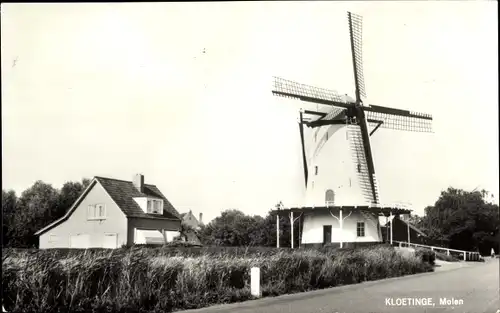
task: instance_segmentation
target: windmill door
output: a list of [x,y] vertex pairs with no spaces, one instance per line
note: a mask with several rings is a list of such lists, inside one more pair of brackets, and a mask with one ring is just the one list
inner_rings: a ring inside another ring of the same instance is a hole
[[324,225],[323,228],[323,244],[326,244],[331,243],[332,235],[332,226],[330,225]]

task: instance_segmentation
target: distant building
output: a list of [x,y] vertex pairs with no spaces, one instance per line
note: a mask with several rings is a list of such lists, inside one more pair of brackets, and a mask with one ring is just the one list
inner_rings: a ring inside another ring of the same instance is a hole
[[198,232],[197,232],[203,224],[202,219],[203,214],[199,212],[199,218],[197,219],[192,212],[192,210],[188,211],[190,212],[180,214],[181,219],[183,224],[190,226],[193,229],[183,229],[181,236],[181,240],[195,244],[201,244],[201,241]]
[[183,213],[180,215],[182,220],[185,224],[190,226],[194,229],[198,229],[203,225],[202,216],[203,218],[203,213],[199,213],[199,218],[198,220],[192,212],[192,210],[188,211],[190,212],[184,213]]

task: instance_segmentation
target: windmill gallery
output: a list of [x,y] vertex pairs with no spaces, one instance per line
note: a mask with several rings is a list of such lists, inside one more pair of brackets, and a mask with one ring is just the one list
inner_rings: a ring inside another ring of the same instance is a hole
[[[370,138],[380,128],[419,132],[432,132],[431,127],[432,119],[431,115],[381,106],[363,104],[363,100],[366,96],[363,73],[362,54],[362,17],[348,12],[348,20],[355,88],[355,99],[346,95],[342,96],[335,91],[306,85],[276,77],[274,78],[273,95],[316,104],[317,110],[299,110],[299,125],[306,193],[301,207],[287,208],[280,204],[273,213],[290,217],[292,238],[295,222],[302,226],[300,244],[305,246],[330,244],[342,247],[369,244],[383,241],[379,217],[389,217],[391,222],[389,239],[392,243],[392,219],[404,214],[409,214],[410,210],[401,207],[385,206],[381,204],[370,143]],[[279,236],[279,225],[277,217],[277,236]]]

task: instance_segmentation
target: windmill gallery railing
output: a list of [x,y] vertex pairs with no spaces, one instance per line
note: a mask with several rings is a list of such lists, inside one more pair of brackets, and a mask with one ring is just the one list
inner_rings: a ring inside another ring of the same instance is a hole
[[429,249],[433,251],[443,251],[449,256],[450,256],[452,252],[458,253],[462,257],[464,261],[478,261],[480,258],[480,253],[476,252],[461,250],[452,249],[434,246],[430,246],[426,245],[411,243],[399,241],[393,241],[393,244],[397,244],[400,248],[405,247],[413,247]]

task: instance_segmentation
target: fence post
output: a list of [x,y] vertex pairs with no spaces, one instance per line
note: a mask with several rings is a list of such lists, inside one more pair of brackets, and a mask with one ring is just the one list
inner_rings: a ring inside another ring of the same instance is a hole
[[450,250],[448,248],[447,250],[447,254],[449,257],[450,253]]
[[260,268],[258,267],[254,267],[252,268],[251,269],[251,295],[255,297],[259,297],[261,296],[260,285]]
[[464,255],[464,261],[466,261],[466,256],[467,252],[465,251],[463,251]]

